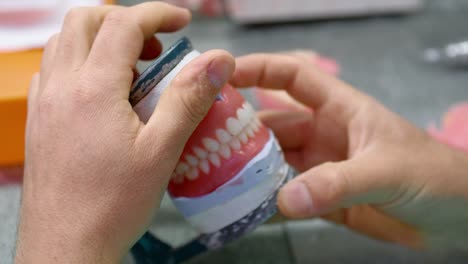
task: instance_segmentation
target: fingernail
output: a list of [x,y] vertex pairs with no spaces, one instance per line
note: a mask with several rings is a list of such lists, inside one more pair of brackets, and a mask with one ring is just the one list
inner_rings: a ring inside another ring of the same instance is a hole
[[290,216],[303,217],[309,216],[313,210],[313,203],[312,198],[309,191],[307,187],[304,183],[300,182],[291,182],[284,187],[281,191],[281,201],[282,209],[286,211]]
[[326,57],[319,57],[316,62],[318,66],[319,67],[326,72],[333,75],[338,75],[340,71],[340,67],[338,63],[334,60]]
[[220,58],[217,58],[212,61],[208,67],[207,71],[207,75],[208,79],[212,85],[219,89],[221,89],[229,80],[230,79],[233,72],[233,67],[232,63],[229,62],[224,59]]

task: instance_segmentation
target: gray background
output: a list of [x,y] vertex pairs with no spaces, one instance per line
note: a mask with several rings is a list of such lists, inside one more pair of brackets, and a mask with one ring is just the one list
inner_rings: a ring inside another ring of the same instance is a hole
[[[312,49],[337,59],[342,67],[342,78],[367,93],[375,97],[388,107],[421,127],[439,119],[443,112],[453,103],[468,99],[468,75],[466,71],[424,64],[420,59],[422,50],[428,47],[441,45],[451,41],[468,38],[468,0],[431,0],[424,12],[409,16],[394,16],[300,23],[251,27],[237,26],[224,19],[216,20],[199,19],[182,32],[175,35],[160,35],[165,44],[169,44],[182,35],[190,37],[197,48],[202,51],[214,48],[226,49],[237,55],[255,52],[271,52],[292,49]],[[226,248],[195,259],[192,263],[382,263],[468,263],[468,256],[450,255],[421,254],[396,246],[370,240],[342,228],[319,221],[303,221],[264,226],[252,234]],[[16,186],[0,187],[0,263],[11,263],[15,238],[20,188]],[[196,235],[174,210],[169,202],[165,201],[162,209],[151,230],[177,245]],[[140,1],[120,1],[126,5]]]

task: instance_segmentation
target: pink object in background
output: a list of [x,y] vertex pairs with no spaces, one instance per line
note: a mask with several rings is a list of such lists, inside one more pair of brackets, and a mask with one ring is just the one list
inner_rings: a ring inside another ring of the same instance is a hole
[[46,19],[54,13],[56,8],[59,4],[59,0],[17,0],[15,1],[0,1],[0,26],[28,26],[33,24],[38,23]]
[[23,167],[13,167],[9,168],[0,168],[0,185],[16,183],[21,183],[22,179],[23,171]]
[[166,2],[183,7],[188,8],[193,11],[198,12],[206,16],[212,17],[222,15],[224,11],[224,7],[222,1],[223,0],[165,0],[165,2]]
[[29,25],[40,22],[48,18],[54,11],[46,8],[43,9],[39,8],[31,8],[29,9],[18,10],[6,11],[0,10],[0,25],[15,26],[20,26]]
[[468,102],[464,102],[456,105],[450,108],[448,112],[443,119],[442,127],[439,130],[435,125],[431,125],[428,129],[429,133],[435,138],[440,141],[451,146],[468,152]]
[[218,16],[222,15],[224,11],[224,7],[222,1],[220,0],[202,0],[203,4],[202,5],[201,12],[206,15],[209,16]]

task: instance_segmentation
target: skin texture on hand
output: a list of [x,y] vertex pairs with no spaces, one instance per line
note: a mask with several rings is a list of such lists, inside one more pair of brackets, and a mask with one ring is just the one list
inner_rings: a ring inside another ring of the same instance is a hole
[[[271,109],[280,110],[312,111],[312,109],[300,103],[289,95],[286,91],[278,90],[267,90],[259,88],[253,88],[253,94],[260,109],[265,110]],[[320,55],[310,50],[292,50],[290,51],[281,52],[284,54],[290,55],[296,58],[303,60],[305,64],[310,64],[316,66],[325,72],[335,76],[339,75],[340,69],[340,65],[335,60]]]
[[111,6],[73,9],[67,16],[61,32],[50,39],[45,50],[41,70],[33,79],[28,100],[28,115],[26,137],[26,157],[21,212],[16,255],[16,263],[117,263],[146,230],[159,205],[161,197],[187,140],[206,114],[219,91],[230,78],[235,67],[233,56],[223,51],[211,51],[202,55],[185,67],[164,92],[150,120],[145,124],[140,121],[128,100],[138,59],[153,59],[161,52],[161,43],[153,36],[157,32],[172,32],[180,29],[190,21],[189,11],[158,2],[149,2],[131,7]]
[[385,108],[375,100],[297,57],[285,54],[255,54],[238,58],[236,62],[237,67],[232,81],[233,85],[240,87],[255,86],[277,90],[284,90],[298,102],[309,107],[312,111],[291,111],[272,110],[259,113],[262,121],[274,131],[284,150],[287,161],[302,173],[280,191],[278,202],[282,213],[291,218],[322,217],[344,225],[372,237],[416,248],[468,249],[468,155],[435,141],[424,132]]

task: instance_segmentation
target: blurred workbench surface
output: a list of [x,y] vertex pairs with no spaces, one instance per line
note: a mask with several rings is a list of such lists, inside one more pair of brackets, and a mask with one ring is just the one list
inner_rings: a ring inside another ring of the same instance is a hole
[[[341,78],[381,101],[388,107],[421,127],[437,120],[450,105],[461,100],[468,100],[468,75],[466,71],[428,65],[421,62],[421,53],[426,47],[439,46],[448,42],[468,38],[468,0],[431,0],[426,10],[411,16],[398,16],[367,18],[249,27],[239,27],[223,19],[217,20],[199,19],[181,33],[161,36],[164,43],[169,44],[182,35],[190,37],[197,48],[202,51],[214,48],[226,49],[237,55],[255,52],[273,52],[292,49],[312,49],[336,59],[342,66]],[[285,224],[264,226],[251,235],[222,250],[202,256],[191,263],[301,263],[341,263],[345,264],[388,263],[434,264],[439,263],[457,264],[467,263],[468,256],[421,254],[396,246],[370,240],[338,227],[315,221],[307,221]],[[0,263],[10,263],[14,242],[19,196],[19,186],[0,187]],[[181,243],[194,235],[194,231],[186,225],[170,204],[166,201],[152,228],[158,234],[176,243]],[[130,4],[139,2],[127,0],[120,3]]]

